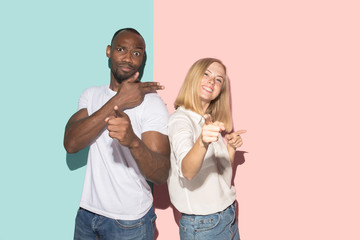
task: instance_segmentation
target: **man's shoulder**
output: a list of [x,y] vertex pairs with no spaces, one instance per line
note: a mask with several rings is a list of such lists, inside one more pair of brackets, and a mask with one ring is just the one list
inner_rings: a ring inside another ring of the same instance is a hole
[[164,101],[162,99],[158,93],[147,93],[149,94],[145,94],[143,103],[146,104],[150,104],[165,105]]
[[88,87],[83,91],[93,91],[93,92],[105,90],[108,88],[108,85],[104,84],[106,85],[92,86]]
[[87,87],[87,88],[83,90],[82,95],[85,96],[91,96],[98,93],[106,93],[108,86],[109,85],[102,85],[98,86],[93,86]]
[[168,110],[166,106],[166,105],[160,96],[156,93],[149,93],[144,96],[144,100],[143,101],[140,105],[135,108],[137,113],[137,114],[154,119],[165,117],[167,120],[169,116],[169,114]]

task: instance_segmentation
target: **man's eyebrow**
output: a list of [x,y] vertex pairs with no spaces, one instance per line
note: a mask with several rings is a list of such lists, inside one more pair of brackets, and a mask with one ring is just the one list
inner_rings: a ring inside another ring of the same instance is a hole
[[[116,47],[120,47],[128,49],[126,48],[129,48],[121,44],[117,44],[117,45],[114,46]],[[145,48],[141,46],[136,46],[132,49],[140,49],[144,50]]]

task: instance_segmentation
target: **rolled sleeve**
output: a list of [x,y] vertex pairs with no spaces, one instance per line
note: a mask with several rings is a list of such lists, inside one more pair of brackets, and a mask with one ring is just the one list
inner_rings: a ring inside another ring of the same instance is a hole
[[194,129],[190,119],[184,115],[173,116],[171,119],[170,117],[169,126],[169,138],[172,150],[172,153],[175,160],[177,171],[180,177],[184,177],[182,173],[181,168],[182,161],[187,154],[193,146],[195,142],[194,133],[195,129]]

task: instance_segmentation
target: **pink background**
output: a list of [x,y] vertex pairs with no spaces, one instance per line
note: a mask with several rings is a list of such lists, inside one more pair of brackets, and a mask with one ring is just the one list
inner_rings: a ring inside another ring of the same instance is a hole
[[[239,206],[238,220],[242,240],[258,240],[267,239],[286,240],[321,239],[334,240],[342,239],[351,240],[360,239],[360,195],[359,182],[360,158],[359,147],[360,125],[359,101],[360,59],[360,7],[358,1],[310,1],[260,0],[244,1],[186,0],[178,1],[154,0],[154,79],[165,85],[167,89],[160,93],[172,113],[173,103],[187,71],[193,62],[202,57],[218,57],[226,64],[231,83],[233,116],[235,129],[247,129],[247,133],[243,135],[244,144],[237,157],[235,184]],[[154,190],[163,196],[156,200],[158,240],[178,239],[178,228],[164,186]]]

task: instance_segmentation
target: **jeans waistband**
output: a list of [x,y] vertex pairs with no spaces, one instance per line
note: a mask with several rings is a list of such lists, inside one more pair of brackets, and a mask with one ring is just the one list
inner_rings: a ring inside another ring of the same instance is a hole
[[[213,213],[204,215],[204,216],[209,215],[215,214],[217,213],[221,213],[231,208],[232,207],[236,208],[236,201],[233,202],[233,203],[223,210],[218,212]],[[195,216],[198,214],[192,214],[180,213],[184,216]]]

